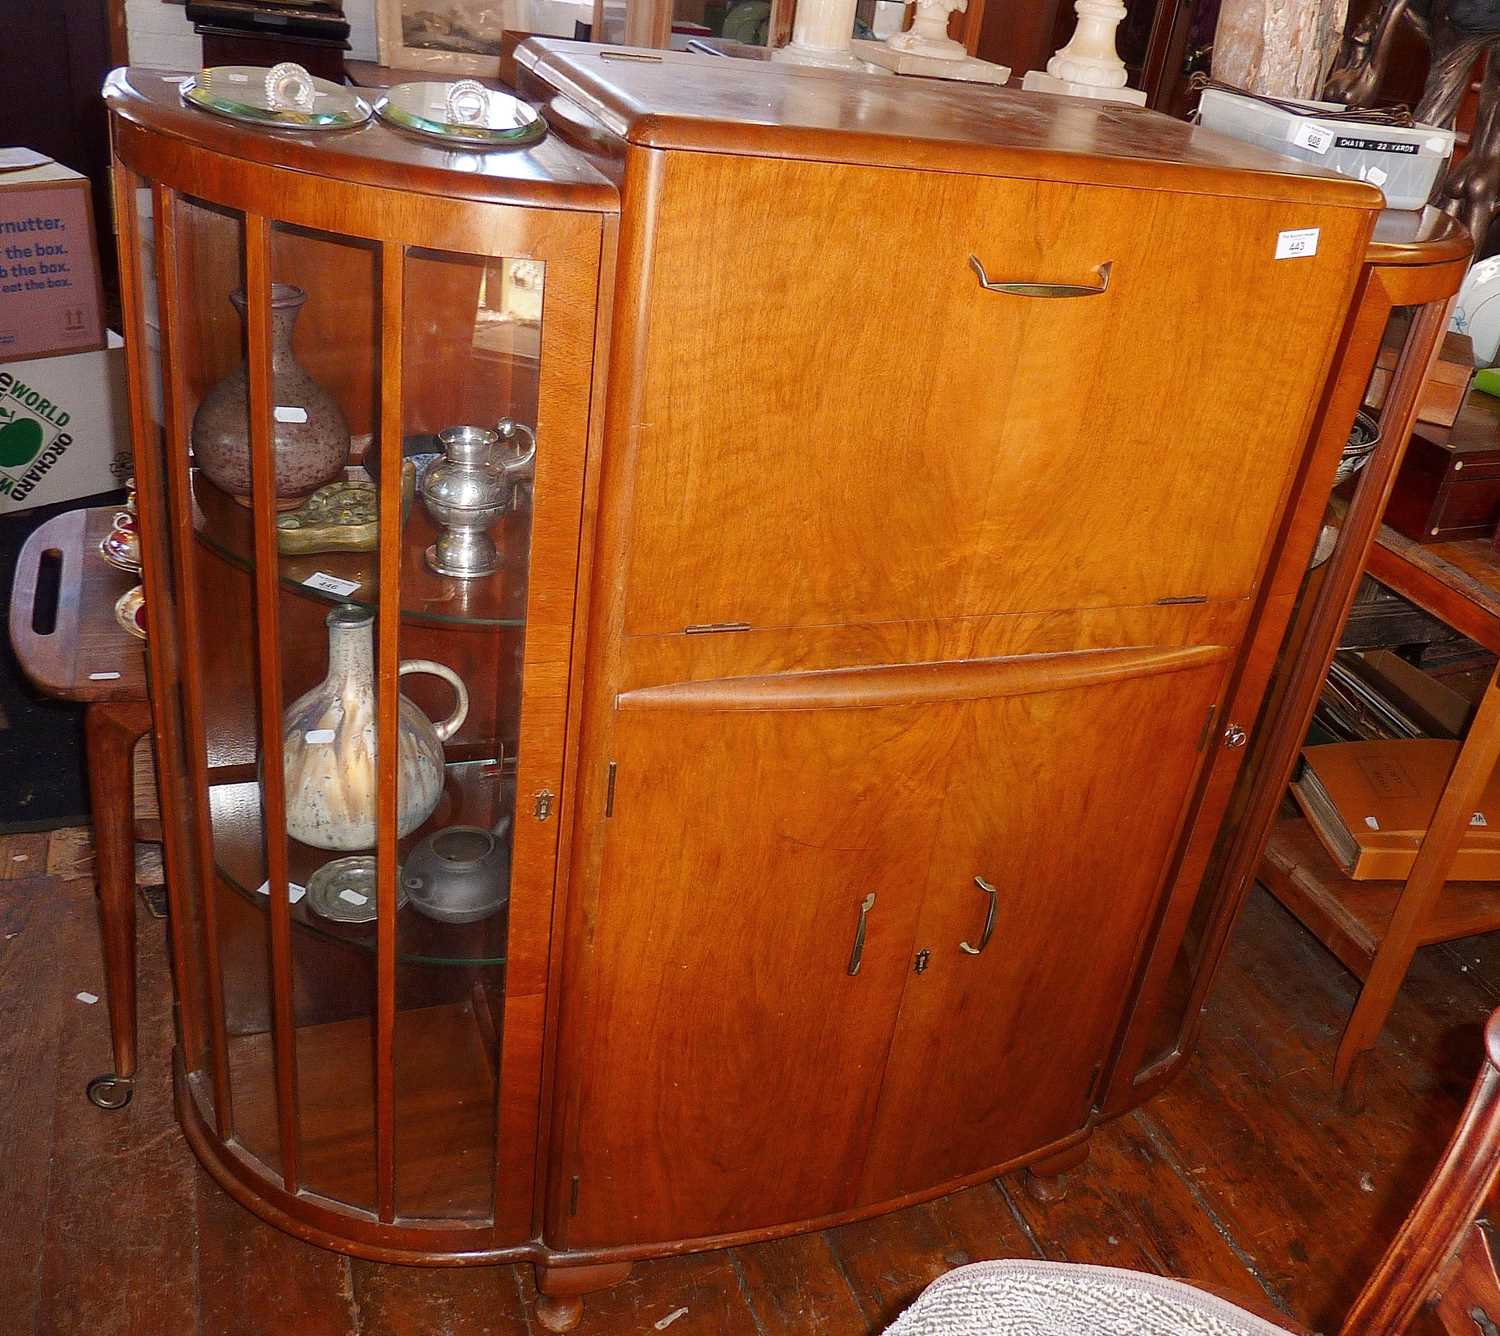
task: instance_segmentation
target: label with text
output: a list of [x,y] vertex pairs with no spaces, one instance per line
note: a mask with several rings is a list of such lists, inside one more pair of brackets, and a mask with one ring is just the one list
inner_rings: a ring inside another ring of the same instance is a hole
[[1317,251],[1320,230],[1316,227],[1281,231],[1278,235],[1274,256],[1278,260],[1293,258],[1304,258],[1314,256]]

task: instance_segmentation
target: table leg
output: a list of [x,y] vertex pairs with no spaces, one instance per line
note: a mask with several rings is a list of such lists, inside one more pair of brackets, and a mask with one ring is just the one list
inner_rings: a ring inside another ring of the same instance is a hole
[[1360,1056],[1374,1047],[1435,904],[1444,887],[1464,833],[1500,757],[1500,668],[1498,664],[1476,713],[1387,928],[1380,942],[1338,1049],[1334,1069],[1335,1084],[1342,1091],[1350,1082]]
[[88,1085],[89,1099],[101,1108],[121,1108],[130,1101],[136,1069],[136,955],[135,951],[133,751],[151,725],[150,708],[145,702],[92,703],[85,712],[85,743],[94,834],[95,861],[110,1029],[115,1071],[95,1078]]

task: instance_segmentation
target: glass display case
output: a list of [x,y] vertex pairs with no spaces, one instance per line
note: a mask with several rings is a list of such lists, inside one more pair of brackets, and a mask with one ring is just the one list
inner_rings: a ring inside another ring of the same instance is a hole
[[231,1191],[321,1242],[398,1261],[519,1256],[534,1235],[533,1172],[540,1111],[543,1017],[567,730],[566,713],[602,242],[615,193],[575,156],[547,143],[499,158],[426,147],[376,123],[341,137],[228,124],[184,106],[175,80],[121,71],[110,84],[137,464],[146,548],[148,645],[164,786],[179,1010],[178,1112],[201,1158]]

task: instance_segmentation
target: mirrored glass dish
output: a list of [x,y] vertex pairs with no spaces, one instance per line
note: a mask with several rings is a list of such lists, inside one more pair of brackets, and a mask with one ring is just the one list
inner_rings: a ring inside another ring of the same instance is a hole
[[511,95],[484,87],[474,79],[451,82],[415,81],[394,86],[375,102],[375,115],[394,126],[444,143],[480,148],[526,147],[541,140],[546,132],[545,122],[534,108]]
[[372,115],[370,104],[353,89],[312,75],[295,63],[286,62],[270,68],[251,66],[218,66],[204,69],[181,85],[183,101],[202,110],[237,121],[277,128],[320,130],[351,128],[364,124]]

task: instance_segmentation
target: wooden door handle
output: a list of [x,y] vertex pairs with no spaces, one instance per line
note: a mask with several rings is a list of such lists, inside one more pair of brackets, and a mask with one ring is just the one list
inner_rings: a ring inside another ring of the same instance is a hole
[[1098,285],[1039,282],[998,282],[990,279],[982,263],[976,255],[970,254],[969,264],[985,290],[1015,296],[1042,298],[1073,298],[1100,295],[1108,290],[1113,261],[1100,264],[1095,271],[1100,281]]
[[996,888],[988,883],[982,876],[975,875],[974,881],[978,888],[988,896],[986,916],[978,946],[971,945],[967,940],[960,942],[960,950],[971,955],[978,955],[985,949],[989,942],[993,931],[996,915],[998,893]]

